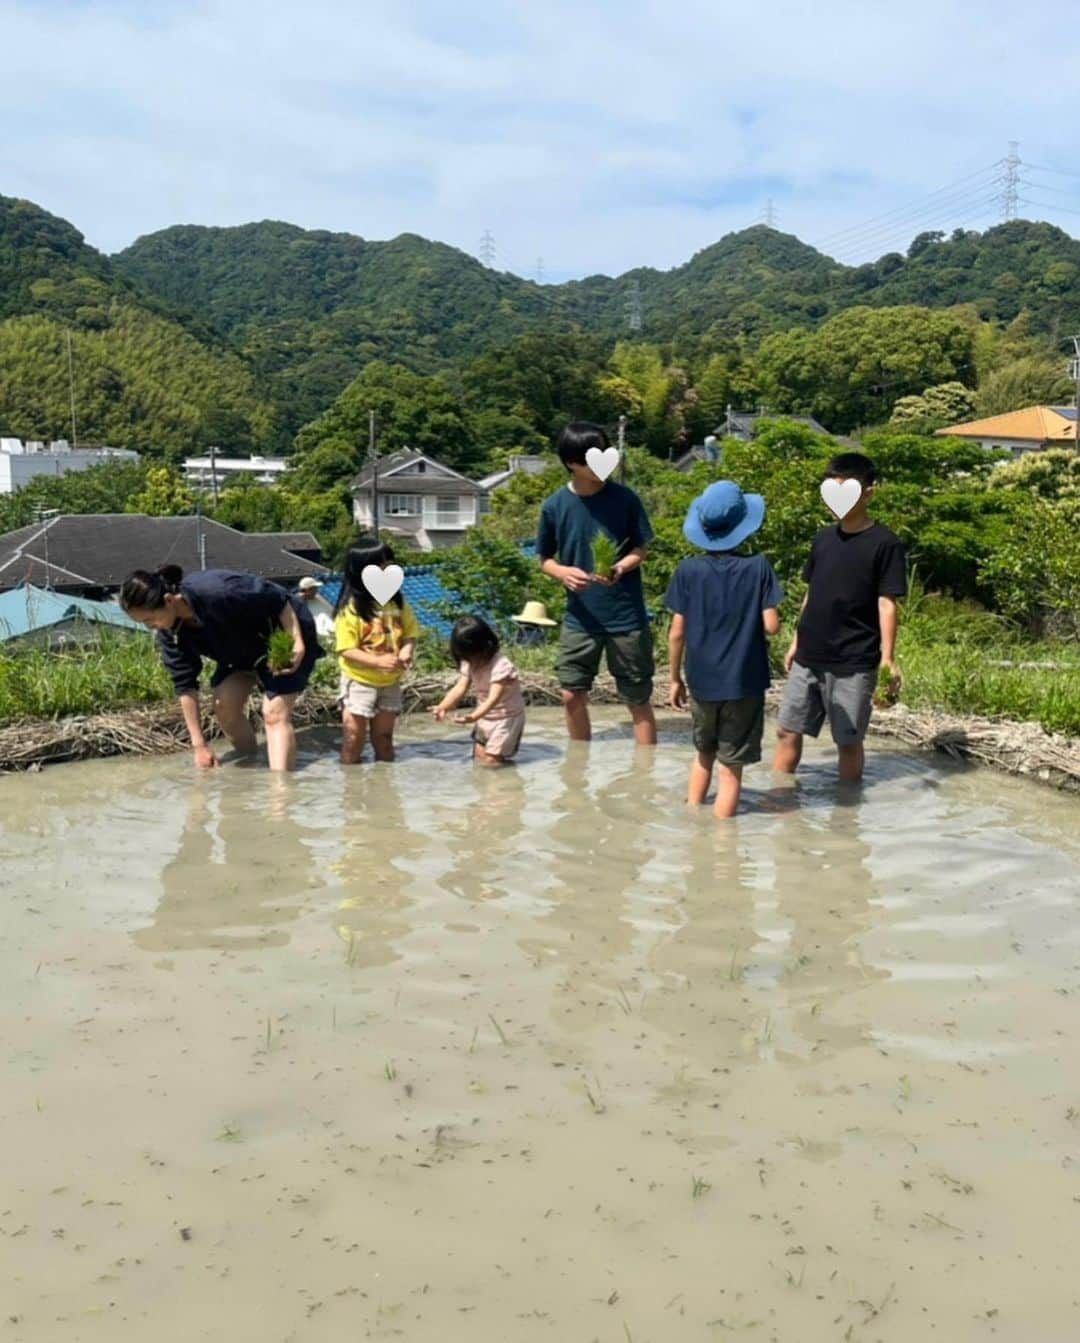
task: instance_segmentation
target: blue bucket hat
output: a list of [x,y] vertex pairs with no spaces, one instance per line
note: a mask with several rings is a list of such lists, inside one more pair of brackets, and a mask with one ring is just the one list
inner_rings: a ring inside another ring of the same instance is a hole
[[708,551],[726,551],[734,549],[761,527],[765,517],[765,500],[760,494],[746,494],[732,481],[725,480],[712,483],[690,506],[683,528],[685,537],[694,545]]

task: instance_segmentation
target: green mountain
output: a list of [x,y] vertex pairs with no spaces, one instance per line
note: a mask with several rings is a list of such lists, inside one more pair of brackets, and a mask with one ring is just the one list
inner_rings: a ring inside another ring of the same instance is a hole
[[140,290],[105,256],[88,246],[74,227],[28,202],[0,197],[0,432],[28,438],[71,437],[71,380],[74,384],[78,439],[176,456],[218,439],[238,448],[259,449],[282,441],[274,408],[257,390],[255,376],[242,358],[196,317],[187,317],[162,296]]

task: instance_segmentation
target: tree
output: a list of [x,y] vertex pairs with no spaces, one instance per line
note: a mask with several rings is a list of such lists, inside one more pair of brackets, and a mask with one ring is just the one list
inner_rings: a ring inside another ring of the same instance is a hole
[[975,413],[975,394],[961,383],[953,381],[930,387],[922,395],[901,397],[895,404],[889,422],[891,427],[900,428],[912,433],[928,435],[939,429],[972,419]]
[[440,565],[439,578],[443,587],[454,594],[455,600],[448,603],[445,615],[457,616],[470,609],[486,615],[504,626],[535,592],[540,579],[536,562],[527,558],[517,544],[500,537],[482,525],[469,530],[463,543],[454,549]]
[[1049,356],[1036,354],[1025,356],[993,369],[980,382],[976,399],[977,414],[987,417],[1035,405],[1054,404],[1071,397],[1074,389],[1067,375],[1063,361]]
[[835,431],[848,431],[860,425],[882,423],[900,397],[923,392],[927,386],[948,381],[973,381],[973,333],[970,324],[953,315],[915,307],[878,309],[852,308],[827,321],[817,332],[794,331],[766,339],[758,353],[757,365],[768,402],[778,410],[810,413]]
[[445,464],[466,473],[481,462],[470,414],[445,376],[423,377],[404,368],[376,362],[370,364],[354,379],[324,414],[300,431],[296,444],[297,472],[301,472],[310,453],[331,442],[340,468],[339,481],[354,469],[367,449],[370,413],[375,413],[380,453],[384,454],[406,447],[427,452]]
[[125,507],[126,512],[162,517],[185,515],[191,513],[195,504],[194,496],[177,472],[168,466],[159,466],[148,469],[144,488],[129,499]]

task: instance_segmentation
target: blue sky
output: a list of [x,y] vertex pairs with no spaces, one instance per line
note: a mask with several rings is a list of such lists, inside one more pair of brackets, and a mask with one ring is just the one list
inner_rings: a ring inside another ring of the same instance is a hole
[[73,222],[97,248],[118,250],[140,235],[174,223],[230,225],[268,217],[380,239],[411,231],[476,252],[485,228],[495,236],[498,267],[533,275],[540,257],[548,280],[678,264],[726,233],[759,221],[771,197],[778,227],[851,262],[903,247],[923,227],[985,226],[999,218],[993,168],[1014,138],[1030,168],[1021,212],[1080,233],[1080,179],[1042,170],[1080,171],[1080,138],[1068,110],[1080,65],[1080,31],[1068,0],[982,4],[764,0],[755,7],[715,1],[503,4],[315,0],[283,5],[247,0],[163,3],[158,0],[0,0],[0,46],[5,54],[0,93],[0,194],[26,197]]

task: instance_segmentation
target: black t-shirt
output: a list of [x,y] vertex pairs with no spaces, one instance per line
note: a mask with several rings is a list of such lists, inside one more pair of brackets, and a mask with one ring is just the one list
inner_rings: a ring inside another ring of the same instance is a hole
[[877,599],[881,596],[902,597],[907,591],[904,547],[898,537],[882,524],[875,523],[862,532],[847,533],[837,524],[817,532],[802,575],[808,583],[808,600],[798,625],[796,661],[807,668],[843,673],[877,669],[881,655],[881,633]]

